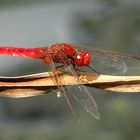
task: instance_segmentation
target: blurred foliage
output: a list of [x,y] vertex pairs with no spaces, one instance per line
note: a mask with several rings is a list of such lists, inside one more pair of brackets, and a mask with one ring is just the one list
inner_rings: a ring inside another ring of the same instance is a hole
[[[74,36],[75,38],[75,42],[81,42],[87,45],[88,44],[97,48],[99,48],[103,47],[108,49],[109,50],[113,50],[117,51],[120,50],[127,53],[131,53],[132,55],[132,51],[135,55],[139,55],[140,46],[139,37],[139,33],[140,23],[139,25],[140,19],[140,14],[139,16],[140,11],[139,7],[140,3],[137,5],[134,3],[126,5],[114,4],[114,6],[107,4],[99,9],[100,10],[90,10],[86,12],[77,12],[77,15],[73,17],[72,26],[75,27],[71,30],[75,32]],[[139,50],[136,52],[134,52],[134,50]]]
[[[108,94],[96,89],[90,89],[95,97],[101,113],[101,119],[99,122],[93,118],[87,113],[75,102],[73,103],[77,113],[80,123],[75,120],[66,104],[64,99],[57,99],[55,92],[42,96],[23,99],[0,99],[0,140],[39,140],[37,139],[45,140],[47,139],[56,140],[70,139],[77,140],[93,139],[104,140],[112,139],[115,140],[140,140],[139,130],[140,132],[140,112],[138,106],[140,105],[139,100],[139,95],[117,94]],[[61,30],[61,34],[68,37],[66,41],[70,40],[77,43],[96,46],[96,48],[108,49],[113,50],[131,53],[132,54],[139,55],[140,49],[140,37],[139,39],[140,31],[140,17],[139,2],[135,0],[125,1],[127,0],[101,0],[97,2],[96,0],[87,0],[86,4],[93,5],[93,9],[87,7],[85,11],[81,8],[87,5],[80,5],[80,0],[76,8],[72,8],[70,12],[70,16],[68,16],[64,19],[67,20],[66,25],[64,24],[64,20],[62,20],[62,26],[65,30],[58,26],[56,27],[60,29],[52,34],[55,34]],[[22,63],[12,71],[9,67],[9,74],[18,73],[19,71],[23,74],[33,72],[41,72],[43,66],[41,65],[29,64]],[[25,0],[21,1],[13,0],[0,0],[0,6],[4,8],[9,6],[9,7],[21,5],[38,4],[46,0]],[[54,0],[53,1],[54,7],[57,8],[62,5],[63,7],[70,4],[60,0],[60,5]],[[53,16],[48,19],[53,24],[59,25],[60,23],[53,20],[58,17],[57,12]],[[48,5],[47,1],[41,5]],[[76,4],[72,3],[71,7],[75,6]],[[67,12],[62,10],[61,13]],[[40,20],[43,20],[40,15]],[[34,42],[37,40],[30,40]]]
[[36,0],[0,0],[0,7],[2,8],[14,6],[14,7],[17,6],[22,6],[20,5],[24,6],[22,5],[27,5],[35,3],[39,3],[47,1],[51,1],[49,0],[38,0],[40,1]]

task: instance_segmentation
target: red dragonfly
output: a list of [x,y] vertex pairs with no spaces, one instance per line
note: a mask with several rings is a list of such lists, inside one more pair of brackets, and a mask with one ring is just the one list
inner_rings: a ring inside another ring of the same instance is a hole
[[89,47],[85,47],[83,46],[64,43],[60,43],[62,44],[55,44],[47,47],[29,48],[19,48],[12,46],[0,46],[0,54],[5,55],[19,56],[24,57],[36,59],[41,59],[44,63],[48,64],[53,72],[57,75],[56,76],[55,80],[58,86],[58,90],[61,95],[66,97],[67,103],[68,101],[69,106],[73,112],[74,113],[71,103],[68,97],[67,90],[70,95],[72,95],[84,108],[84,109],[97,119],[101,118],[100,117],[100,114],[98,108],[98,107],[92,95],[91,94],[83,84],[78,85],[74,87],[74,91],[72,91],[73,87],[69,85],[65,86],[65,87],[61,85],[61,81],[59,78],[59,74],[58,76],[56,72],[59,68],[62,72],[68,72],[72,74],[75,78],[76,80],[80,80],[78,78],[77,72],[81,70],[83,71],[87,70],[87,68],[92,70],[96,73],[99,74],[98,72],[103,73],[101,72],[106,72],[105,74],[110,73],[108,74],[117,73],[125,73],[127,70],[127,65],[124,60],[130,58],[128,59],[140,60],[140,58],[139,57],[131,56],[125,54],[121,54],[113,52],[98,50],[93,49]]

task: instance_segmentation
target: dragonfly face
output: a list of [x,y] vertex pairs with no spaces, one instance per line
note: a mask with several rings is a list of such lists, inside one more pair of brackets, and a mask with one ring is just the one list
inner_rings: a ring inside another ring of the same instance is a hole
[[74,61],[76,64],[76,65],[81,66],[88,66],[90,63],[90,57],[91,59],[90,53],[85,50],[80,50],[82,51],[77,52],[75,56]]

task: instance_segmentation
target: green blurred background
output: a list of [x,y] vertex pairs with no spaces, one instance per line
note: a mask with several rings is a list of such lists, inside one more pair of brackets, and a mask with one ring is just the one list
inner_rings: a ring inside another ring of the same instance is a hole
[[[117,51],[140,56],[140,0],[68,0],[21,0],[0,0],[0,45],[14,45],[20,47],[34,47],[47,45],[58,42],[67,42],[91,46],[105,50]],[[139,102],[140,96],[137,94],[113,94],[95,89],[89,89],[93,94],[100,109],[101,117],[100,121],[98,121],[85,112],[78,103],[74,102],[74,107],[77,111],[78,117],[80,120],[80,124],[75,120],[71,112],[63,99],[58,99],[55,92],[47,95],[23,99],[12,99],[0,98],[0,140],[82,140],[129,140],[140,140],[140,112],[139,108],[140,104]],[[17,57],[5,56],[0,56],[0,75],[7,76],[14,76],[42,72],[46,71],[46,67],[37,60],[25,59]]]

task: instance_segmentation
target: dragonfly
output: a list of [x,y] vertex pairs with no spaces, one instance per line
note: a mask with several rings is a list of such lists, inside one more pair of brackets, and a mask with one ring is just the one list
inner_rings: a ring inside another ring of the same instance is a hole
[[131,59],[140,61],[140,57],[124,54],[108,51],[106,51],[95,49],[91,47],[84,46],[67,43],[57,43],[46,47],[28,48],[20,48],[13,46],[0,46],[0,55],[8,55],[17,56],[35,59],[39,59],[49,67],[51,68],[52,72],[56,75],[54,79],[57,84],[58,88],[58,96],[64,96],[69,106],[73,113],[74,114],[76,113],[73,109],[69,96],[70,95],[76,99],[84,108],[84,109],[97,119],[101,118],[100,117],[100,113],[97,105],[94,98],[91,93],[83,83],[79,84],[73,87],[72,85],[64,85],[66,86],[61,85],[61,80],[59,77],[59,73],[58,75],[57,70],[64,72],[69,73],[76,79],[74,80],[81,81],[78,77],[78,71],[84,71],[91,70],[97,74],[99,74],[105,72],[105,74],[113,74],[124,73],[128,70],[127,63],[123,60]]

